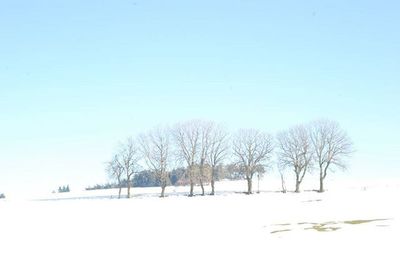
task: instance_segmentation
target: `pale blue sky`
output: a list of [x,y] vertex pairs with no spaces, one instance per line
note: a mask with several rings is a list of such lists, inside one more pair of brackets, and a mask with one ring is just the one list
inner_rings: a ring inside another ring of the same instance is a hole
[[0,2],[0,192],[11,191],[20,185],[26,190],[37,188],[49,190],[61,184],[86,185],[105,181],[104,166],[119,140],[158,124],[164,124],[192,118],[212,119],[225,123],[233,130],[240,127],[257,127],[274,133],[291,125],[321,118],[329,118],[339,121],[353,139],[357,150],[347,177],[368,178],[384,177],[397,178],[400,171],[400,143],[398,137],[400,129],[400,74],[399,1],[261,1],[252,0],[208,1],[82,1],[78,0],[50,1],[5,0]]

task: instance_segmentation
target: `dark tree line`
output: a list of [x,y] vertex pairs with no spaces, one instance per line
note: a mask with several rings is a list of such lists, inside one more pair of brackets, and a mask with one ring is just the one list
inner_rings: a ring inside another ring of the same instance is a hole
[[[132,182],[132,187],[161,187],[161,183],[156,174],[149,170],[143,170],[134,175]],[[238,172],[232,164],[228,165],[220,165],[215,168],[215,182],[223,179],[232,180],[237,180],[242,179]],[[187,170],[182,167],[171,170],[168,174],[168,185],[173,186],[182,186],[189,185],[189,182],[185,176]],[[113,181],[102,184],[98,184],[86,187],[85,190],[117,189],[121,187],[122,188],[127,188],[127,180],[122,178],[120,182]]]
[[60,186],[58,189],[58,193],[63,193],[70,192],[70,189],[69,185],[65,185],[67,186]]

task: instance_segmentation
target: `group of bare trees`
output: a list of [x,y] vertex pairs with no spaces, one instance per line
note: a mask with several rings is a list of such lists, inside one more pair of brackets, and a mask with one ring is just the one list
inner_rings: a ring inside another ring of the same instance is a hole
[[194,185],[199,182],[203,196],[205,194],[204,185],[204,181],[211,180],[211,195],[215,195],[215,181],[217,173],[216,168],[226,159],[228,151],[228,132],[220,125],[218,125],[213,122],[197,120],[194,120],[176,125],[172,130],[172,134],[176,147],[176,157],[186,165],[187,173],[184,175],[188,178],[190,185],[190,191],[189,196],[193,196]]
[[[136,138],[130,138],[122,144],[110,162],[107,163],[107,171],[110,177],[120,185],[124,179],[127,184],[127,196],[130,197],[130,189],[132,178],[142,167],[154,173],[161,187],[161,197],[165,197],[165,190],[169,182],[171,175],[170,171],[173,167],[184,166],[185,171],[184,176],[190,186],[189,196],[194,196],[194,187],[198,184],[201,188],[201,194],[205,195],[205,184],[210,182],[211,188],[210,196],[215,194],[215,182],[218,178],[218,168],[226,162],[230,163],[235,166],[243,178],[247,180],[247,194],[253,193],[252,180],[256,174],[259,178],[272,166],[274,146],[274,139],[272,135],[256,129],[242,129],[232,135],[221,125],[211,121],[193,120],[177,124],[173,128],[163,127],[158,127],[140,135]],[[352,153],[352,143],[346,134],[336,122],[325,120],[315,122],[307,125],[297,126],[280,133],[277,137],[277,161],[282,180],[282,184],[284,188],[284,171],[289,170],[294,171],[296,186],[295,191],[300,192],[300,185],[306,174],[318,167],[320,176],[320,192],[324,190],[323,183],[328,171],[335,167],[346,168],[346,158]],[[121,185],[119,191],[119,198],[121,195]]]
[[353,152],[353,146],[352,142],[346,133],[342,130],[337,122],[326,120],[319,120],[306,125],[299,125],[291,128],[278,134],[278,151],[277,155],[278,161],[278,168],[283,178],[283,171],[287,169],[294,171],[296,184],[295,191],[299,193],[301,184],[306,174],[311,172],[317,169],[319,173],[319,181],[320,183],[319,192],[324,192],[324,181],[329,170],[334,171],[335,168],[346,169],[347,160]]
[[107,163],[107,171],[110,177],[114,179],[118,182],[119,188],[119,199],[121,195],[122,179],[124,178],[127,183],[127,195],[130,199],[130,194],[131,182],[134,175],[139,169],[139,161],[141,157],[138,145],[135,139],[129,138],[124,142],[126,143],[121,144],[119,149],[110,162]]

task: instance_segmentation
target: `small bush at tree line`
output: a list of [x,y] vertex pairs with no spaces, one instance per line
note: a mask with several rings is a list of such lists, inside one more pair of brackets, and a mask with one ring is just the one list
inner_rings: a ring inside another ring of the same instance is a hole
[[70,190],[69,185],[65,186],[60,186],[58,189],[58,193],[63,193],[70,192]]

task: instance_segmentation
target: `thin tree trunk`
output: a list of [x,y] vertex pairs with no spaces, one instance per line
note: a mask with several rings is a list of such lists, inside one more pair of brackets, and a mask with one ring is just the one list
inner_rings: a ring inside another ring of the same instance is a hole
[[206,195],[205,194],[204,187],[202,179],[200,179],[200,184],[202,192],[202,196]]
[[299,178],[299,174],[296,174],[296,185],[295,192],[298,193],[300,192],[300,184],[301,182]]
[[320,178],[320,187],[319,192],[322,193],[324,192],[323,179],[324,178]]
[[320,177],[320,187],[319,192],[322,193],[324,192],[324,180],[326,176],[326,171],[323,175],[321,172]]
[[211,191],[210,195],[214,195],[215,193],[215,188],[214,173],[215,175],[214,166],[211,171]]
[[327,164],[322,172],[322,168],[320,171],[320,187],[319,192],[322,193],[324,192],[324,179],[326,178],[327,172],[329,165],[330,164]]
[[121,194],[122,188],[120,183],[119,186],[118,199],[120,199],[121,198]]
[[295,192],[298,193],[300,192],[300,188],[299,190],[300,187],[300,185],[299,181],[296,181],[296,187]]
[[190,192],[189,197],[192,197],[193,195],[194,188],[194,184],[193,181],[190,181]]
[[163,183],[161,187],[162,187],[161,193],[160,197],[163,198],[165,197],[165,193],[166,183]]
[[130,179],[128,179],[127,182],[127,197],[129,200],[130,196]]
[[166,173],[162,172],[161,171],[160,180],[161,192],[160,196],[161,198],[165,197],[165,189],[167,185],[167,179],[168,175],[163,175]]
[[248,186],[248,190],[247,194],[252,194],[252,179],[251,178],[247,178]]
[[284,177],[281,173],[281,180],[282,192],[285,193],[286,193],[286,189]]
[[199,180],[202,192],[202,196],[206,195],[205,194],[205,192],[203,182],[203,178],[205,178],[204,173],[204,164],[205,160],[203,159],[201,160],[200,169],[200,180]]

